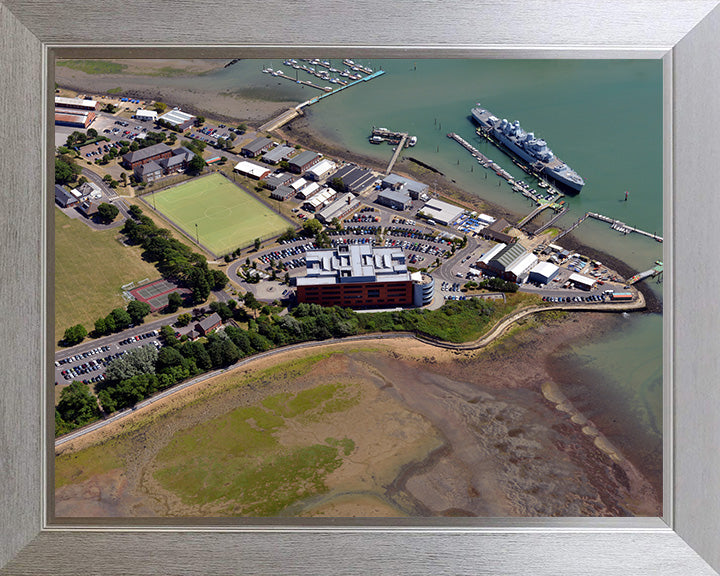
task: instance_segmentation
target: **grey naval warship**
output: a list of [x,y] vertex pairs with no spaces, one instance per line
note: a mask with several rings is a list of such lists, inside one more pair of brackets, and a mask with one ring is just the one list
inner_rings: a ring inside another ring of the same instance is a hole
[[535,137],[534,133],[524,131],[518,121],[510,122],[506,119],[501,120],[478,104],[471,112],[473,118],[479,126],[479,131],[486,135],[493,141],[514,156],[525,162],[533,169],[542,174],[561,189],[574,193],[579,193],[585,182],[579,175],[566,164],[555,156],[544,140]]

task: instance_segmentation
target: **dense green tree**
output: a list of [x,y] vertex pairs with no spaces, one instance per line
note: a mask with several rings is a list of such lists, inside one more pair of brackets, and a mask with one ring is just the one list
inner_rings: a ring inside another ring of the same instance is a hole
[[115,401],[108,389],[102,389],[98,394],[98,399],[100,402],[104,411],[108,414],[117,411],[117,406]]
[[128,351],[122,356],[113,360],[107,365],[106,374],[107,379],[113,381],[120,381],[128,379],[138,374],[153,374],[155,371],[155,366],[158,356],[158,351],[152,344],[148,344],[140,348],[135,348]]
[[94,326],[94,336],[99,337],[105,335],[109,333],[106,321],[102,316],[95,321]]
[[75,182],[81,171],[81,167],[76,164],[69,156],[64,155],[55,159],[55,183],[60,184],[66,184]]
[[125,309],[121,308],[115,308],[110,314],[115,322],[115,331],[121,331],[129,327],[132,323],[132,318]]
[[160,332],[160,339],[162,343],[166,346],[176,346],[180,343],[175,335],[175,330],[170,326],[165,325],[161,327]]
[[212,281],[212,288],[215,290],[222,290],[228,284],[229,280],[227,276],[222,270],[216,269],[209,270]]
[[163,347],[158,354],[156,364],[155,366],[156,372],[161,372],[169,367],[181,365],[183,364],[183,357],[177,349],[170,347]]
[[151,309],[150,305],[148,303],[134,300],[129,302],[126,308],[126,310],[129,315],[131,319],[133,324],[138,325],[143,323],[146,316],[150,313]]
[[100,217],[103,221],[107,223],[112,222],[116,218],[119,213],[119,209],[115,205],[107,203],[101,203],[98,207],[98,213]]
[[142,208],[136,205],[131,205],[129,209],[129,213],[133,218],[138,219],[142,214],[143,213]]
[[168,297],[168,303],[165,308],[165,313],[174,313],[182,306],[183,302],[182,296],[177,292],[172,292]]
[[178,316],[176,323],[178,327],[183,327],[188,326],[191,320],[191,315],[188,313],[183,313]]
[[87,331],[82,324],[77,324],[66,329],[64,335],[62,343],[66,346],[73,346],[82,342],[87,335]]
[[193,157],[188,163],[186,171],[189,175],[196,175],[201,173],[206,164],[202,157],[196,153]]
[[97,419],[100,415],[100,411],[96,399],[92,394],[88,386],[80,382],[72,382],[69,386],[63,389],[56,409],[63,421],[76,427],[82,426]]
[[305,233],[308,237],[316,237],[322,230],[322,225],[319,220],[313,218],[306,220],[303,224],[303,229]]
[[197,342],[186,342],[183,346],[181,352],[183,356],[194,360],[197,367],[200,370],[206,371],[212,369],[212,361],[205,347],[202,343],[195,341]]
[[93,139],[91,138],[95,138],[99,135],[98,134],[97,130],[93,128],[89,128],[86,133],[88,138]]
[[261,246],[261,242],[260,238],[255,238],[254,241],[254,247],[255,251],[257,251],[259,250]]

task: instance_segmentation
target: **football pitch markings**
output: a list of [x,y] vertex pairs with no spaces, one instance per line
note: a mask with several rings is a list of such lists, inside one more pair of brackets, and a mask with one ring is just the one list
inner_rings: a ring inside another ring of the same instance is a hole
[[226,254],[238,247],[251,244],[255,238],[263,238],[283,232],[289,224],[286,220],[223,176],[216,173],[147,196],[148,203],[154,206],[178,226],[191,238],[199,237],[199,242],[218,255]]

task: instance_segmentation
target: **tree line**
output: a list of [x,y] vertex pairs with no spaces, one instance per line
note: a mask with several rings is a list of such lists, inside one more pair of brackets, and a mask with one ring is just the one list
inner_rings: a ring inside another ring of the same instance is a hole
[[[159,337],[163,345],[159,353],[152,344],[129,352],[107,365],[106,380],[96,385],[97,399],[90,393],[88,387],[78,382],[63,390],[56,412],[56,433],[61,434],[99,418],[103,411],[107,414],[130,407],[161,390],[205,372],[230,366],[239,360],[274,348],[310,341],[318,341],[372,332],[408,331],[436,338],[456,340],[466,337],[468,326],[483,326],[493,319],[498,304],[480,299],[447,302],[440,310],[418,309],[361,314],[351,309],[302,303],[295,307],[290,314],[279,316],[280,307],[262,304],[249,291],[242,299],[242,303],[236,301],[211,303],[206,313],[216,312],[224,322],[236,320],[223,329],[196,340],[179,337],[172,326],[162,326]],[[247,323],[247,329],[239,328],[236,323]]]

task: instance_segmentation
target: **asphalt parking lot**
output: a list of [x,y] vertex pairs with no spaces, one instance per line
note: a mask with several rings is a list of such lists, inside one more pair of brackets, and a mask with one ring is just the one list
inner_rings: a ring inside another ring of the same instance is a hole
[[55,365],[55,385],[69,384],[73,381],[80,381],[87,384],[92,384],[104,380],[106,367],[113,360],[123,355],[129,350],[150,344],[160,349],[161,345],[158,339],[159,332],[155,330],[148,330],[132,336],[117,334],[114,339],[102,339],[103,343],[93,348],[72,354],[68,352],[64,356],[61,351],[56,354]]

